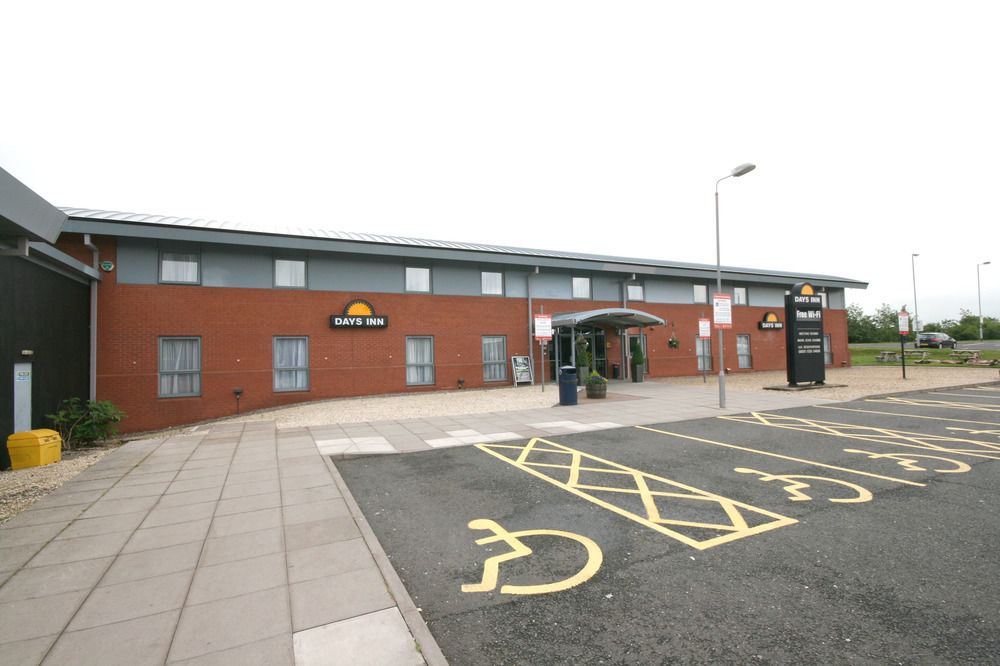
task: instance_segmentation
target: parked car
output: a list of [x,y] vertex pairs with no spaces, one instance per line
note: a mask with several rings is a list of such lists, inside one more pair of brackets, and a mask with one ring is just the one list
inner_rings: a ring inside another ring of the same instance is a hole
[[956,345],[956,340],[948,335],[940,332],[923,332],[918,334],[916,342],[918,347],[943,348],[950,348],[954,349]]

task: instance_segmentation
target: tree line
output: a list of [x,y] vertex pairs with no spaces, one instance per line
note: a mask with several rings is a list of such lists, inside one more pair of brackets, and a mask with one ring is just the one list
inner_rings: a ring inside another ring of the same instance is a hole
[[[856,304],[851,304],[846,307],[849,343],[882,342],[899,342],[898,312],[907,311],[907,305],[895,308],[887,304],[882,304],[873,315],[865,314],[861,306]],[[920,331],[943,332],[958,340],[979,340],[979,317],[974,313],[962,308],[959,319],[945,319],[938,322],[920,323]],[[1000,339],[1000,320],[992,317],[984,317],[983,336],[986,339]],[[912,321],[909,339],[913,340]]]

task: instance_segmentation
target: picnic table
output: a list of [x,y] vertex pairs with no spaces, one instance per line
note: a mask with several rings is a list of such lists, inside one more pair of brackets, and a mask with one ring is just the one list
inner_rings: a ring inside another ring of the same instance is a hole
[[964,349],[962,350],[955,349],[949,354],[953,358],[966,360],[979,360],[982,354],[981,350]]
[[899,361],[899,352],[887,350],[883,350],[876,356],[876,360],[880,362]]

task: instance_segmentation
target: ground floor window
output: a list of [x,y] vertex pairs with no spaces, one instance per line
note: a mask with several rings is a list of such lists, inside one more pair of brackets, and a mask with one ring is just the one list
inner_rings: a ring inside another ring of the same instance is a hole
[[201,396],[200,374],[201,370],[200,355],[201,337],[160,337],[159,342],[159,397]]
[[710,338],[699,338],[696,338],[696,352],[698,363],[698,371],[708,371],[712,370],[712,347]]
[[434,385],[434,369],[433,336],[407,336],[405,345],[406,351],[406,385]]
[[482,341],[482,350],[484,381],[488,382],[499,381],[504,381],[507,379],[506,352],[506,340],[505,336],[483,336]]
[[738,367],[742,369],[751,369],[752,365],[750,339],[750,335],[737,335]]
[[829,365],[833,363],[832,351],[831,334],[824,334],[823,339],[823,344],[824,364]]
[[305,391],[309,389],[309,368],[308,337],[275,337],[273,347],[274,383],[274,390],[279,392],[284,391]]

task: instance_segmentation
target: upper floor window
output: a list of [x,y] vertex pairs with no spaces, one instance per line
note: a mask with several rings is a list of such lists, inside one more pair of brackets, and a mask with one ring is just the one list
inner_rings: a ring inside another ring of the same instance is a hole
[[572,277],[572,297],[576,299],[587,299],[591,298],[591,280],[587,277]]
[[274,263],[274,286],[281,288],[306,288],[306,261],[302,259],[275,258]]
[[641,284],[627,284],[627,300],[632,301],[644,301],[644,285],[640,283]]
[[200,255],[196,252],[184,252],[160,251],[160,260],[159,281],[166,283],[200,284]]
[[482,295],[503,295],[503,274],[499,272],[491,272],[483,271],[481,275]]
[[431,289],[431,273],[429,268],[423,267],[406,267],[405,272],[405,291],[410,292],[419,292],[430,293]]
[[708,303],[708,289],[706,285],[702,284],[695,284],[693,287],[693,303]]
[[733,305],[748,305],[747,289],[746,287],[734,287],[733,298]]

